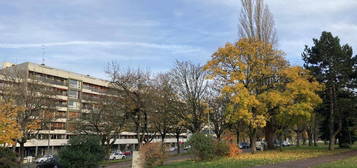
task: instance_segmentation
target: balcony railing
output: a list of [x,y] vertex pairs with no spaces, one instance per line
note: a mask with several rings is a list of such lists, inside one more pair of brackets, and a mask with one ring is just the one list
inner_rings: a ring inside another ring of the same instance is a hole
[[52,84],[64,86],[67,86],[67,82],[65,81],[54,80],[42,77],[39,77],[36,79],[42,82]]

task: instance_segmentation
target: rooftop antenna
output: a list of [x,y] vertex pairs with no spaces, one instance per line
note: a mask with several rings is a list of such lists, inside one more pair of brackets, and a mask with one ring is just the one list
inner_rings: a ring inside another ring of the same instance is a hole
[[42,45],[42,61],[41,65],[45,65],[45,57],[44,59],[45,55],[45,45]]

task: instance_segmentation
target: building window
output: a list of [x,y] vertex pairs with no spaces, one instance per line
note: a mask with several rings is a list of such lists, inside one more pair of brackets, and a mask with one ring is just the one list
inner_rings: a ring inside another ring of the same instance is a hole
[[69,87],[72,88],[80,89],[81,87],[80,82],[79,81],[70,79],[69,82]]
[[74,99],[78,99],[79,97],[79,92],[74,90],[69,90],[68,93],[68,97]]
[[80,104],[79,103],[79,102],[72,101],[68,101],[68,107],[71,109],[79,109]]

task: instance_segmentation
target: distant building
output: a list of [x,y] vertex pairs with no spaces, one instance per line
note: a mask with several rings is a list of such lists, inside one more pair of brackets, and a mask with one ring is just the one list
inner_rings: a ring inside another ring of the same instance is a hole
[[[44,83],[54,88],[58,91],[57,93],[56,100],[58,105],[55,113],[56,119],[51,122],[51,130],[41,130],[36,139],[28,140],[25,144],[25,156],[29,156],[42,155],[48,152],[55,153],[60,148],[67,144],[68,139],[74,134],[70,132],[71,124],[71,120],[77,119],[82,115],[90,113],[90,107],[91,107],[89,99],[92,100],[102,94],[105,94],[109,86],[109,81],[104,80],[92,77],[88,75],[84,75],[63,70],[53,68],[43,65],[28,62],[20,64],[14,64],[7,62],[2,64],[0,68],[6,68],[11,67],[20,68],[26,71],[30,77],[34,77]],[[131,150],[136,148],[137,144],[136,133],[128,132],[122,132],[115,143],[118,150]],[[168,135],[165,142],[173,145],[177,142],[173,135]],[[181,141],[185,141],[187,137],[183,136]],[[159,141],[160,137],[159,136],[153,141]],[[50,146],[50,151],[48,151],[48,146]]]

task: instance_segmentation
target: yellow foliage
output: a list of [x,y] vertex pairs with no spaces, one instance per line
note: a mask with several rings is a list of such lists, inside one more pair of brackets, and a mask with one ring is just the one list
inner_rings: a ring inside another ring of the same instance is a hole
[[288,82],[285,87],[284,91],[282,94],[285,99],[290,101],[284,102],[285,107],[280,111],[285,112],[285,115],[282,115],[283,118],[289,117],[295,120],[302,120],[307,121],[311,119],[312,114],[314,110],[322,101],[322,100],[316,92],[323,90],[323,86],[312,77],[309,71],[297,66],[287,68],[282,71],[282,76],[284,76]]
[[27,125],[27,130],[36,130],[40,129],[40,127],[41,121],[39,120],[31,120]]
[[18,112],[24,110],[20,107],[16,107],[10,104],[1,104],[0,107],[0,144],[16,144],[15,139],[21,137],[21,135],[18,124],[17,125],[16,119]]
[[213,54],[211,59],[204,67],[210,74],[210,78],[215,78],[225,82],[226,84],[221,91],[230,96],[230,104],[228,108],[227,120],[231,122],[243,121],[251,128],[260,128],[265,126],[267,120],[271,117],[269,111],[274,109],[277,116],[277,120],[284,121],[288,121],[287,118],[294,120],[303,120],[307,121],[311,118],[314,108],[323,101],[316,92],[322,90],[323,86],[314,79],[309,71],[297,66],[289,67],[283,56],[283,52],[273,49],[271,44],[250,39],[242,39],[234,44],[228,43]]
[[[272,45],[264,42],[250,39],[242,39],[234,44],[230,43],[227,43],[224,48],[221,48],[212,55],[212,59],[204,66],[204,69],[210,71],[210,78],[217,78],[224,81],[227,85],[223,87],[222,92],[230,94],[231,105],[227,108],[229,112],[228,116],[229,120],[233,122],[241,120],[248,124],[252,128],[260,128],[266,126],[267,114],[267,99],[272,99],[267,97],[268,85],[273,85],[273,83],[267,80],[277,75],[280,69],[287,64],[283,57],[282,58],[283,53],[272,48]],[[280,99],[275,99],[275,105]]]

